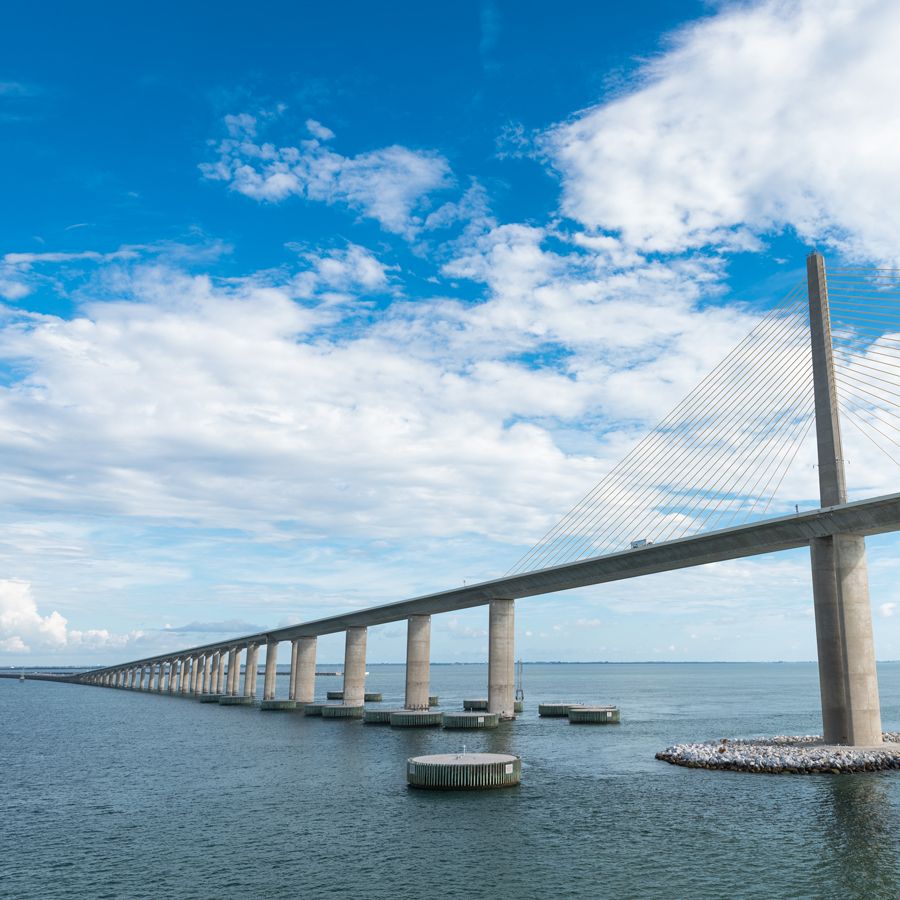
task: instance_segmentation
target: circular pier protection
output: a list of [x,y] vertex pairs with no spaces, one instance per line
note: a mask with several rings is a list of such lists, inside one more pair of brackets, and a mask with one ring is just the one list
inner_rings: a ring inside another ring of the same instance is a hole
[[480,698],[476,699],[463,699],[463,706],[464,710],[473,711],[482,710],[486,711],[488,708],[488,699],[484,698]]
[[620,720],[620,716],[619,709],[615,707],[603,707],[573,706],[569,708],[568,715],[570,723],[579,724],[618,724]]
[[475,729],[494,728],[499,725],[499,714],[484,712],[472,711],[468,712],[448,712],[443,715],[443,725],[445,729]]
[[551,717],[558,718],[567,718],[570,710],[574,704],[560,703],[541,703],[538,707],[539,717],[547,718]]
[[323,719],[363,719],[365,710],[363,705],[327,704],[321,705],[321,715]]
[[460,753],[412,757],[407,760],[407,781],[410,787],[435,790],[485,790],[516,786],[521,782],[521,759],[517,756],[506,754],[478,753]]
[[422,727],[439,726],[442,724],[443,714],[438,711],[423,711],[402,709],[391,711],[389,721],[391,726],[398,727]]

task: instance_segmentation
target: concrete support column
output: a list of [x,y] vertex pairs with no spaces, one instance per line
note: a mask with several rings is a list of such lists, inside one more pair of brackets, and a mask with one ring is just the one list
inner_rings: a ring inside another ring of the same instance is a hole
[[488,673],[488,711],[494,713],[498,713],[503,720],[515,718],[514,704],[515,690],[515,650],[514,599],[498,599],[490,601],[489,609],[489,650]]
[[226,659],[225,650],[223,649],[218,652],[218,663],[215,676],[216,694],[222,694],[225,690],[225,663]]
[[259,645],[255,643],[248,646],[246,658],[244,684],[244,689],[243,693],[245,697],[255,698],[257,691],[258,669],[258,661]]
[[133,667],[130,671],[130,678],[129,685],[130,689],[134,690],[135,688],[137,673],[137,669]]
[[812,539],[810,543],[813,577],[813,587],[824,738],[827,743],[861,746],[876,746],[882,743],[882,730],[864,538],[858,535],[839,534],[831,537]]
[[237,686],[238,682],[237,677],[239,671],[238,660],[238,647],[230,647],[228,653],[228,662],[227,681],[225,694],[229,696],[235,696],[237,692]]
[[200,659],[199,655],[194,655],[191,660],[191,670],[189,688],[190,693],[193,695],[199,694],[200,666],[199,667]]
[[210,653],[205,653],[202,658],[202,663],[200,691],[203,693],[210,693],[211,685],[211,670],[212,658]]
[[180,668],[180,659],[174,659],[170,661],[168,688],[168,692],[173,694],[177,691]]
[[405,705],[406,709],[425,710],[429,707],[430,674],[430,635],[431,615],[412,615],[407,622],[407,643]]
[[193,658],[189,656],[184,658],[182,665],[182,672],[180,689],[183,696],[190,693],[191,687],[191,680],[193,676]]
[[152,691],[153,687],[154,669],[153,664],[149,664],[147,667],[147,674],[146,691]]
[[144,666],[141,666],[139,670],[139,676],[138,689],[143,691],[145,688],[145,674],[146,670]]
[[347,628],[345,639],[345,653],[343,682],[343,705],[358,706],[364,705],[365,684],[366,646],[367,630],[366,626],[352,626]]
[[270,639],[267,643],[264,682],[263,700],[274,700],[276,694],[277,658],[278,642]]
[[221,682],[222,671],[221,670],[223,656],[221,652],[217,650],[212,654],[211,661],[211,672],[210,693],[214,695],[219,695],[222,689]]
[[305,636],[297,639],[297,661],[294,680],[294,700],[299,703],[313,703],[315,698],[315,684],[317,637],[313,636]]
[[157,664],[157,675],[155,689],[157,693],[162,692],[164,684],[165,674],[165,662],[163,661]]
[[[815,538],[810,541],[816,632],[824,738],[827,743],[873,746],[883,743],[864,537],[851,534],[838,534],[825,538]],[[820,253],[811,253],[807,259],[807,271],[820,500],[822,508],[847,502],[847,496],[836,384],[834,372],[829,304],[824,259]]]
[[299,639],[296,639],[291,642],[291,651],[290,668],[288,688],[288,696],[289,700],[296,700],[296,689],[297,667],[299,644]]

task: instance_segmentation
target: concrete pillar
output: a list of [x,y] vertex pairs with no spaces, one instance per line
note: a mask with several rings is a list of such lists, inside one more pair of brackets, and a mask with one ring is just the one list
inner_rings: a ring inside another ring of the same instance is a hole
[[[873,746],[883,743],[864,538],[859,535],[839,534],[810,541],[817,646],[824,738],[827,743]],[[821,253],[812,253],[807,259],[807,271],[820,498],[822,507],[847,503],[847,495],[834,369],[825,263]]]
[[145,679],[146,667],[141,666],[139,670],[139,675],[138,690],[145,690]]
[[168,688],[169,693],[173,694],[177,691],[180,668],[180,659],[174,659],[170,661]]
[[497,599],[490,601],[489,609],[488,711],[498,713],[503,720],[515,718],[514,702],[515,690],[515,650],[514,599]]
[[345,653],[343,682],[343,704],[351,706],[359,706],[364,705],[365,683],[366,647],[367,628],[363,626],[352,626],[347,628],[345,636]]
[[430,635],[431,615],[412,615],[407,621],[407,646],[406,669],[405,705],[406,709],[424,710],[429,708],[430,674]]
[[191,687],[191,681],[193,674],[193,658],[189,656],[184,658],[182,665],[182,671],[180,688],[182,695],[186,695],[190,693]]
[[202,658],[202,663],[200,691],[205,694],[211,692],[211,673],[212,657],[210,653],[205,653]]
[[191,657],[191,669],[189,687],[189,691],[191,695],[195,695],[199,694],[200,668],[199,664],[200,660],[199,654]]
[[259,645],[255,643],[248,645],[245,666],[244,689],[243,693],[245,697],[255,698],[257,691],[258,669],[258,661]]
[[223,649],[218,652],[218,664],[215,677],[216,691],[219,694],[224,693],[225,689],[225,663],[226,659],[225,650]]
[[291,652],[290,667],[288,687],[288,699],[292,701],[296,699],[296,688],[297,666],[299,643],[299,639],[296,639],[291,642]]
[[271,700],[275,699],[276,690],[277,662],[277,656],[278,642],[270,639],[267,643],[264,682],[263,700]]
[[163,661],[157,664],[157,676],[155,688],[157,693],[162,692],[164,684],[165,674],[165,662]]
[[210,694],[217,695],[221,692],[221,673],[220,669],[221,659],[221,652],[217,650],[211,656]]
[[225,694],[229,696],[236,696],[238,680],[236,676],[239,672],[238,661],[238,647],[230,647],[228,653],[228,660],[227,683]]
[[299,703],[313,703],[315,698],[315,680],[317,641],[317,636],[305,636],[298,639],[297,644],[297,662],[294,683],[294,699]]

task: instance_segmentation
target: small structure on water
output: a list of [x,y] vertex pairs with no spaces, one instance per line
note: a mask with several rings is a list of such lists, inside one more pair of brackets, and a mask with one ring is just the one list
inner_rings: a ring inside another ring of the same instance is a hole
[[512,754],[470,753],[458,753],[412,757],[407,760],[407,781],[410,787],[435,790],[484,790],[516,786],[521,782],[521,758]]

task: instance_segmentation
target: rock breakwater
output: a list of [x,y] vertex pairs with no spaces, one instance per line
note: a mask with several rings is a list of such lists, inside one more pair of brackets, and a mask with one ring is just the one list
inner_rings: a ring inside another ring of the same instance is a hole
[[884,744],[879,747],[865,748],[823,744],[822,736],[780,736],[756,739],[723,739],[716,741],[673,745],[655,754],[657,759],[683,767],[774,774],[836,774],[880,771],[900,768],[900,732],[885,732],[883,736]]

